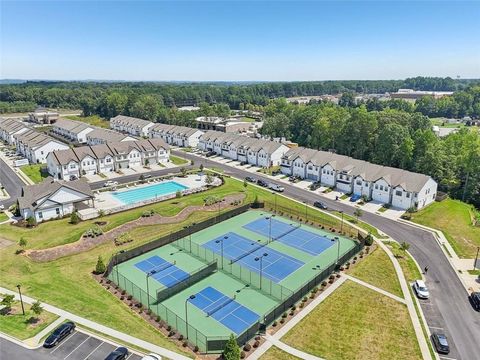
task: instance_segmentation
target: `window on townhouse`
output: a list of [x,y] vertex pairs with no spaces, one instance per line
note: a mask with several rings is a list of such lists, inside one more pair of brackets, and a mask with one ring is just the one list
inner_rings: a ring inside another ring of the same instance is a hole
[[375,183],[375,189],[378,189],[379,188],[377,183],[376,185]]
[[383,185],[380,185],[380,190],[383,191]]
[[410,192],[407,192],[406,195],[407,198],[410,198]]
[[43,219],[43,214],[44,213],[40,212],[38,214],[39,219]]
[[58,208],[56,208],[56,215],[60,215],[60,209]]
[[65,164],[63,167],[64,170],[67,170],[67,166]]
[[402,196],[402,193],[404,193],[400,190],[398,190],[395,192],[396,196]]
[[358,185],[362,185],[362,181],[361,180],[357,180],[356,183]]

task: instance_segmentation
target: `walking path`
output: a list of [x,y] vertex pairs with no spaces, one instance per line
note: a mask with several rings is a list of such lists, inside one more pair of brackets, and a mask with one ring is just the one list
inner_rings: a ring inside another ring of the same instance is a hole
[[66,319],[60,316],[60,317],[53,322],[48,326],[36,335],[33,337],[24,341],[26,344],[33,348],[42,346],[41,345],[40,343],[42,339],[43,338],[59,325],[66,320]]
[[406,304],[406,300],[393,294],[375,286],[347,274],[343,274],[346,278],[361,285],[371,289],[380,293],[395,300],[404,304]]
[[[61,317],[62,318],[68,319],[78,324],[115,338],[123,342],[134,345],[142,349],[161,355],[170,359],[181,360],[191,360],[190,358],[154,344],[141,340],[132,336],[113,329],[90,320],[84,318],[46,303],[41,303],[44,309]],[[19,296],[16,292],[0,287],[0,292],[7,294],[15,295],[16,300],[19,300]],[[23,301],[26,303],[31,304],[35,302],[36,300],[22,294]]]

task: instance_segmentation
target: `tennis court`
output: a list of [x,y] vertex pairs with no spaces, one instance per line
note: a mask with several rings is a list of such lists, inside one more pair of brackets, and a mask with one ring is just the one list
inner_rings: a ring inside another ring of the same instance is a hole
[[210,286],[208,286],[196,294],[188,301],[205,313],[224,325],[238,335],[243,332],[259,320],[259,315],[235,301],[235,298],[231,298],[227,296]]
[[267,246],[267,242],[257,241],[253,241],[233,232],[229,232],[202,245],[204,247],[222,256],[222,246],[223,248],[223,257],[229,260],[233,263],[237,263],[257,273],[262,273],[263,276],[278,283],[305,264],[304,262],[289,256]]
[[148,274],[154,279],[163,285],[167,287],[171,287],[176,284],[188,278],[189,274],[176,266],[175,267],[175,262],[171,263],[156,255],[135,264],[135,267]]
[[291,223],[287,223],[277,220],[272,216],[265,216],[249,223],[243,226],[246,229],[270,238],[274,241],[278,241],[307,253],[313,256],[317,256],[334,244],[336,242],[333,235],[331,238],[314,233],[303,228],[299,224]]

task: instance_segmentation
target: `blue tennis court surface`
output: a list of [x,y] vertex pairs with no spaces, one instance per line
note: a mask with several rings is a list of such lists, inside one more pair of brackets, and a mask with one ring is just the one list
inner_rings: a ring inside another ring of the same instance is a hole
[[175,264],[167,261],[158,256],[153,256],[149,258],[141,261],[135,264],[135,267],[142,271],[146,273],[152,273],[151,277],[166,287],[170,287],[184,280],[189,277],[189,274],[176,266]]
[[[263,276],[277,283],[281,281],[299,268],[305,264],[301,261],[266,246],[262,243],[256,242],[232,232],[230,232],[201,245],[219,255],[222,251],[222,240],[223,242],[223,257],[238,263],[241,266],[245,267],[257,273],[260,273],[260,261],[256,261],[255,258],[262,257],[262,273]],[[240,259],[239,256],[247,255]]]
[[195,306],[231,330],[238,335],[242,334],[247,329],[257,322],[260,316],[239,303],[220,292],[211,286],[205,288],[195,295],[195,298],[188,300]]
[[246,229],[257,233],[267,237],[271,236],[274,241],[278,241],[282,243],[300,250],[314,256],[318,255],[327,249],[335,243],[332,239],[301,228],[296,228],[295,224],[290,224],[268,217],[264,217],[251,222],[243,226]]

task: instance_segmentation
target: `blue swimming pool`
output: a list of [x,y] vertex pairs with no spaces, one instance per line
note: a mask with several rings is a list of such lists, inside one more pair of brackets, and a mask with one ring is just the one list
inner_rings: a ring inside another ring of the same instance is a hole
[[166,195],[174,193],[188,189],[188,187],[173,181],[168,181],[147,186],[119,192],[112,192],[113,197],[119,200],[125,204],[130,204],[143,201],[152,199]]

